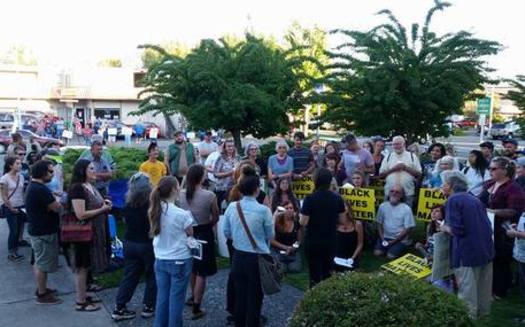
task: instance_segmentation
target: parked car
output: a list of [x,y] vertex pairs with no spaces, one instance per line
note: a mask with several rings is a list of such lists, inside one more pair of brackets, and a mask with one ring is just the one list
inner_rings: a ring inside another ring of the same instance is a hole
[[520,127],[518,123],[514,121],[504,122],[506,123],[493,124],[490,133],[491,138],[495,140],[498,139],[503,139],[509,137],[517,137],[521,136],[521,131]]
[[[57,144],[60,146],[64,146],[64,142],[62,140],[54,138],[40,136],[30,131],[26,130],[19,130],[16,132],[20,133],[23,139],[28,144],[31,137],[32,138],[43,147],[48,147],[52,145]],[[11,133],[9,130],[0,131],[0,153],[4,153],[11,142],[12,142]]]
[[459,121],[455,122],[455,124],[461,128],[471,127],[475,127],[477,123],[477,120],[473,118],[466,118],[466,119]]

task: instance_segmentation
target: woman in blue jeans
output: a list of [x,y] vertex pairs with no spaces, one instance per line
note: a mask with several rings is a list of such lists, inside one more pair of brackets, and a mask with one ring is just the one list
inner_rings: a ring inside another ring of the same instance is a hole
[[124,237],[123,247],[124,257],[124,275],[121,281],[117,295],[115,308],[111,315],[112,319],[117,321],[134,318],[136,314],[125,307],[131,299],[142,275],[144,274],[146,283],[143,301],[143,306],[141,314],[142,318],[149,318],[154,315],[156,295],[157,291],[154,270],[154,257],[152,241],[149,235],[149,223],[148,219],[149,197],[152,190],[149,177],[145,174],[140,172],[133,175],[128,182],[129,188],[126,197],[126,203],[123,213],[127,228]]
[[175,201],[178,197],[178,183],[176,178],[172,176],[166,176],[161,179],[151,194],[149,211],[150,227],[150,233],[154,238],[153,243],[155,258],[155,271],[158,289],[155,314],[156,314],[154,326],[163,327],[182,326],[184,302],[189,279],[192,269],[192,257],[187,243],[188,237],[193,235],[192,225],[194,221],[191,213],[176,206]]
[[23,232],[24,223],[26,219],[26,215],[22,209],[24,206],[24,179],[20,172],[22,166],[21,161],[18,157],[8,157],[5,162],[4,167],[4,174],[0,179],[0,189],[3,202],[3,209],[6,216],[9,230],[8,243],[8,260],[15,262],[25,259],[23,255],[18,254],[18,248],[20,244],[19,237]]

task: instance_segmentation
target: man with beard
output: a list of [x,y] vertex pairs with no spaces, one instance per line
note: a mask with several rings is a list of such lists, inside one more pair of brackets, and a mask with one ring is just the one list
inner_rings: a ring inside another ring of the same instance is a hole
[[176,177],[181,184],[183,178],[186,174],[189,168],[193,163],[197,162],[197,158],[196,153],[194,147],[191,143],[187,143],[183,134],[181,131],[176,131],[174,135],[175,142],[169,146],[165,153],[164,158],[165,163],[168,168],[171,175]]

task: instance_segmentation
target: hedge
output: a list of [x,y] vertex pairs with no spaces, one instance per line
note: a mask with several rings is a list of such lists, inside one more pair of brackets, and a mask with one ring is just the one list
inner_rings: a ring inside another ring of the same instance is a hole
[[469,317],[466,305],[454,296],[443,291],[423,281],[414,280],[388,273],[380,273],[370,274],[351,272],[333,276],[306,292],[302,300],[295,309],[290,325],[291,327],[316,326],[442,326],[472,326],[473,322]]

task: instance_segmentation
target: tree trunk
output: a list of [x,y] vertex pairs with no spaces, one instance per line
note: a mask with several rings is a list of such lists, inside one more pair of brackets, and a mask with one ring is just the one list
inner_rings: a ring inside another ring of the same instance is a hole
[[171,138],[176,129],[173,122],[171,118],[167,113],[163,113],[164,119],[165,117],[166,127],[166,136],[167,138]]
[[241,135],[241,131],[237,129],[235,130],[231,130],[232,135],[233,135],[235,147],[237,148],[238,153],[242,153],[242,146]]

